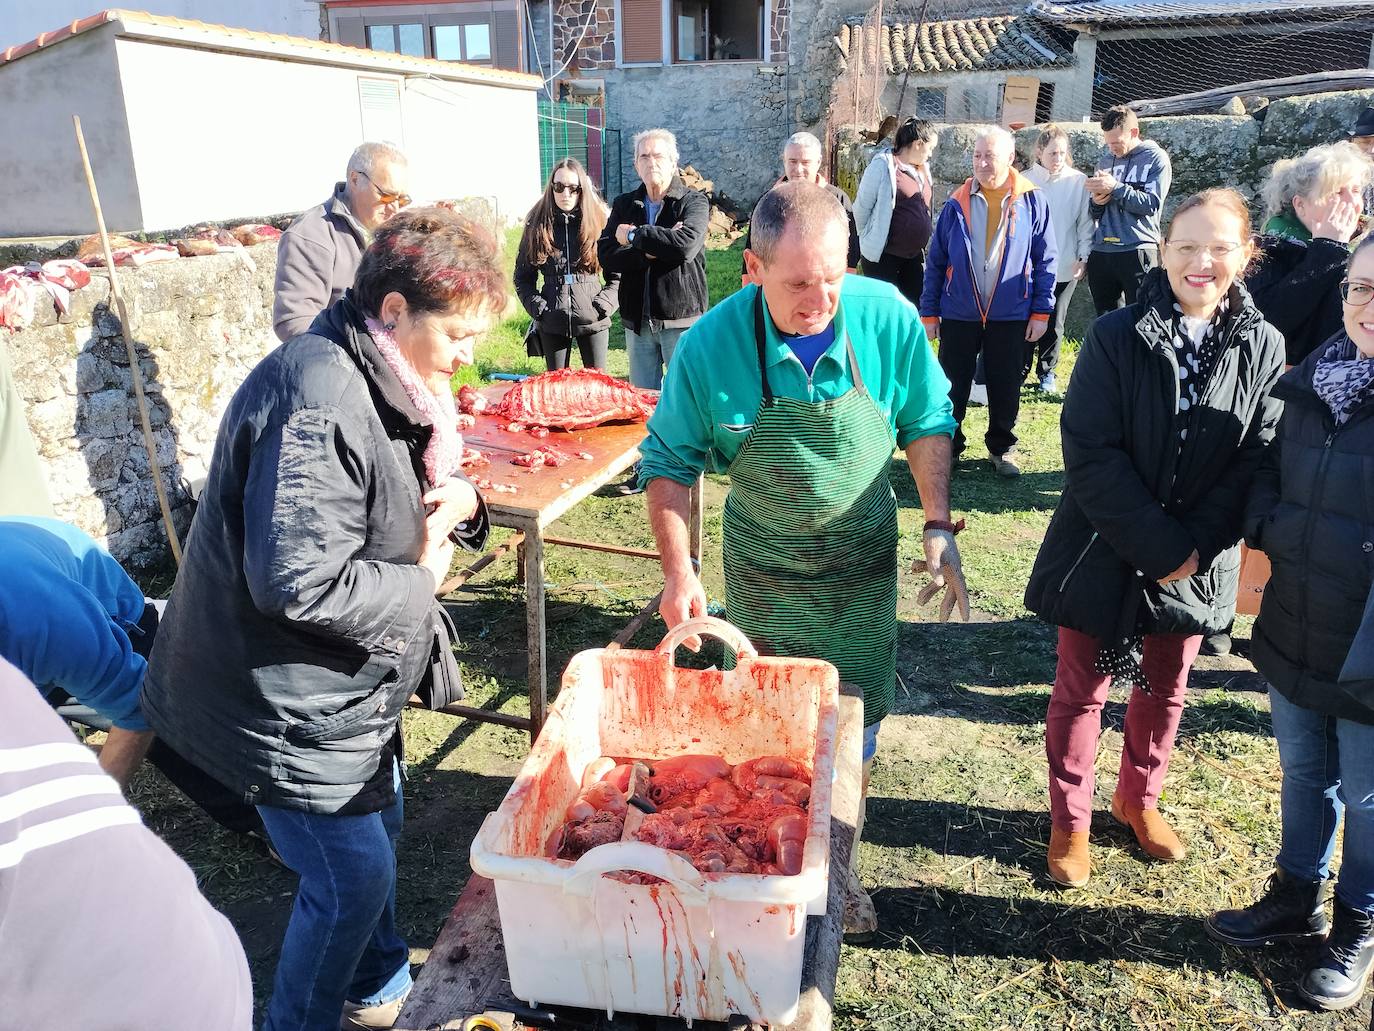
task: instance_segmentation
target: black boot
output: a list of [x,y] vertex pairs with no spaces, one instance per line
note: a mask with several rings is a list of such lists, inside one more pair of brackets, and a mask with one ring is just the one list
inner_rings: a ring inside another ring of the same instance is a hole
[[1351,1007],[1360,1001],[1374,966],[1374,915],[1350,908],[1337,898],[1334,904],[1334,919],[1331,933],[1316,962],[1300,982],[1299,991],[1303,997],[1322,1010],[1339,1010]]
[[1260,898],[1248,907],[1217,912],[1204,921],[1204,931],[1214,940],[1237,947],[1255,947],[1282,942],[1302,943],[1319,941],[1326,936],[1330,926],[1323,905],[1329,893],[1329,881],[1301,882],[1277,867]]

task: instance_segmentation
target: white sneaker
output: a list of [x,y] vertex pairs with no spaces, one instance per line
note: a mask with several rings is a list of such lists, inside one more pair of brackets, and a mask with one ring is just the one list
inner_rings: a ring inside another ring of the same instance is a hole
[[969,404],[979,406],[986,406],[988,402],[988,398],[986,385],[974,383],[971,387],[968,400]]
[[1051,373],[1040,378],[1039,387],[1040,391],[1044,393],[1055,393],[1057,385],[1055,375]]

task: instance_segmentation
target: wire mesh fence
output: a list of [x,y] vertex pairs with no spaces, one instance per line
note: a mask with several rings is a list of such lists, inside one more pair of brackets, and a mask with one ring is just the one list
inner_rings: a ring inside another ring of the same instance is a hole
[[1312,76],[1313,90],[1371,83],[1325,80],[1328,73],[1370,68],[1374,37],[1374,2],[1355,0],[1038,0],[1020,4],[951,0],[878,0],[862,15],[841,26],[834,39],[840,69],[832,89],[829,124],[856,124],[876,129],[884,116],[918,116],[946,122],[991,122],[1007,125],[1095,119],[1109,107],[1213,90],[1218,94],[1198,100],[1198,110],[1214,110],[1234,93],[1260,95],[1270,79]]

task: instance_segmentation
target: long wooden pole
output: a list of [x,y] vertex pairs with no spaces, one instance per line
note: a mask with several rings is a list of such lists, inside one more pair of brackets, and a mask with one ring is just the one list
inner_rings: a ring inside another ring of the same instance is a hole
[[142,369],[133,341],[133,326],[126,309],[118,284],[117,274],[104,218],[79,116],[74,115],[73,119],[77,141],[96,220],[111,291],[120,319],[143,436],[160,511],[174,560],[179,570],[181,563],[181,549],[164,486],[143,385]]

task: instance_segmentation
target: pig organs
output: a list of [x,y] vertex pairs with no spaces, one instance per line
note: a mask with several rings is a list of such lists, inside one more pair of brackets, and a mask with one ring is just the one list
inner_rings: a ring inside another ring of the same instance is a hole
[[[804,765],[782,757],[763,757],[732,767],[717,755],[686,755],[645,763],[651,771],[646,790],[641,781],[639,792],[658,807],[633,830],[635,840],[673,851],[707,874],[797,875],[801,872],[809,821],[806,810],[810,789],[810,772]],[[626,798],[636,760],[601,757],[585,768],[580,793],[565,813],[566,822],[557,837],[557,856],[570,860],[601,844],[620,840],[624,834]]]

